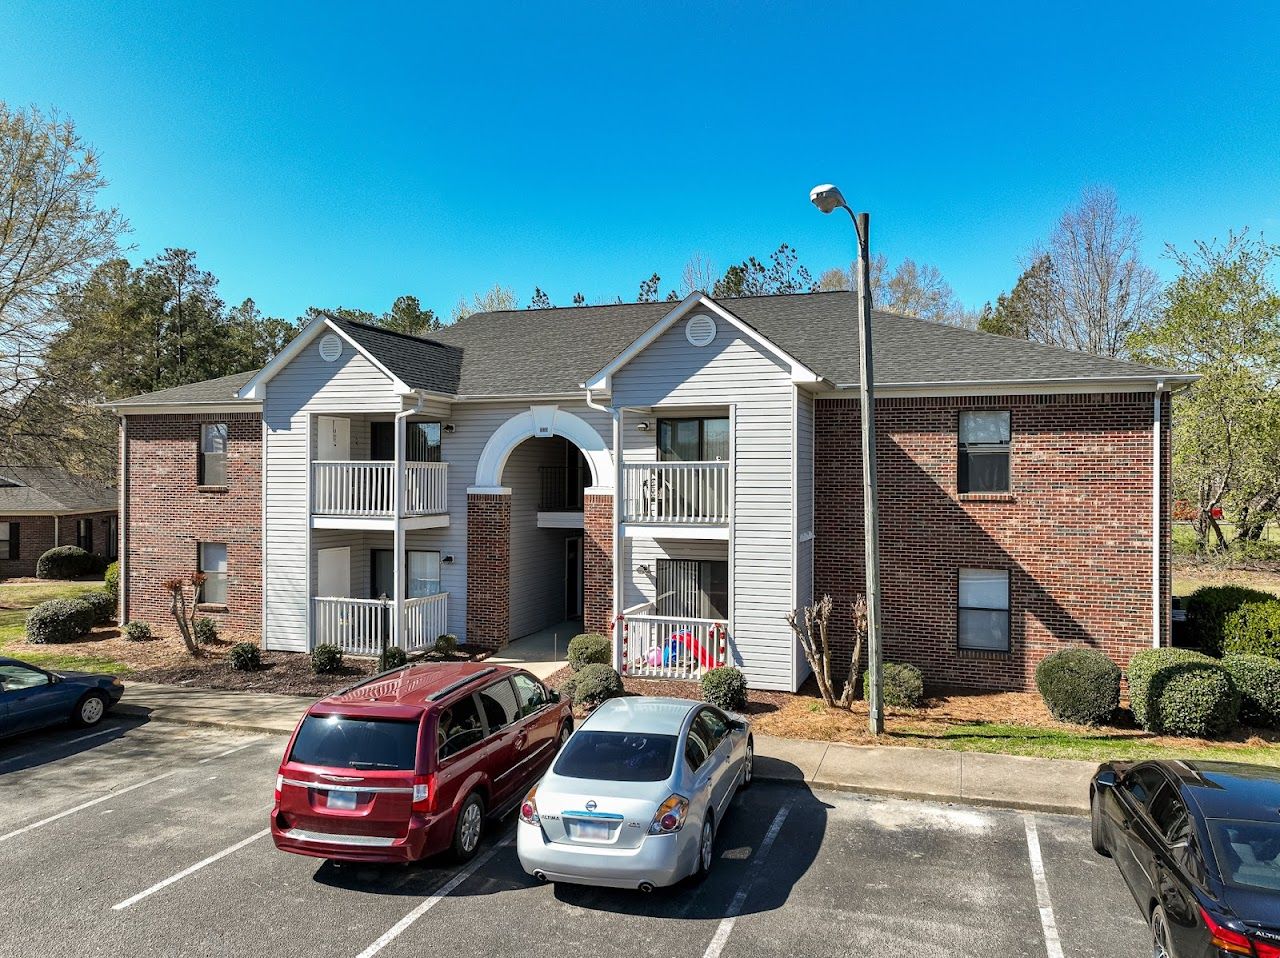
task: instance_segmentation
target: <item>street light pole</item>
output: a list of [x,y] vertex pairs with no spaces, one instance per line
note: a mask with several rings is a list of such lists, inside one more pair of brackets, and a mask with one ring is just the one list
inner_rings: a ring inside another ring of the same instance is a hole
[[874,736],[883,732],[882,657],[880,618],[880,584],[874,388],[874,373],[872,355],[872,304],[870,280],[869,213],[855,213],[848,207],[838,189],[830,184],[816,187],[811,193],[811,201],[825,214],[842,207],[850,216],[857,234],[858,256],[859,388],[861,423],[862,483],[864,509],[865,583],[867,617],[869,730]]

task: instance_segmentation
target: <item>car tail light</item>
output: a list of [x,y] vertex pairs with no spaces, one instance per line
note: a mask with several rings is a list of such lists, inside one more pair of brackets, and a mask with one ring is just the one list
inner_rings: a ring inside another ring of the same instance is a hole
[[533,825],[540,825],[540,817],[537,810],[536,799],[537,786],[535,785],[530,790],[524,799],[520,809],[519,817],[522,822]]
[[1255,954],[1251,940],[1244,934],[1225,927],[1218,923],[1205,909],[1200,909],[1202,918],[1211,935],[1211,944],[1223,952],[1230,954],[1249,956],[1253,958]]
[[674,794],[667,798],[658,809],[649,828],[649,834],[654,835],[678,832],[684,825],[689,807],[689,801],[681,796]]
[[1280,945],[1273,945],[1254,940],[1254,947],[1258,958],[1280,958]]
[[280,803],[283,784],[283,773],[278,772],[276,777],[274,789],[274,800],[276,804]]
[[433,774],[415,776],[413,787],[413,811],[421,813],[430,813],[433,809],[435,793],[435,778]]

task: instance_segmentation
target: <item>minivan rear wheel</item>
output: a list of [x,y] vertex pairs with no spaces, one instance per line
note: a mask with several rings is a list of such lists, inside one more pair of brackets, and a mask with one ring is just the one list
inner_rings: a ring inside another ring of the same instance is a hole
[[477,852],[484,833],[484,802],[478,794],[472,792],[463,803],[459,810],[456,821],[452,850],[454,858],[460,862],[469,861]]

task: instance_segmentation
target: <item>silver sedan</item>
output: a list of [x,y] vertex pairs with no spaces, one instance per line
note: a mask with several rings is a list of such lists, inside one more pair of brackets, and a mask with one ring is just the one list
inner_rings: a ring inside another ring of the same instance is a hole
[[715,833],[737,789],[752,779],[753,745],[749,724],[704,703],[672,698],[632,697],[606,701],[576,729],[548,773],[523,801],[517,827],[517,850],[524,871],[540,879],[648,891],[693,876],[701,877],[711,868]]

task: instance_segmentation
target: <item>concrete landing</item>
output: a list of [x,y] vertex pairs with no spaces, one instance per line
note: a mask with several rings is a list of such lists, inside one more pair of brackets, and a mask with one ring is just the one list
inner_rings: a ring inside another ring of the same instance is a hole
[[567,646],[570,639],[582,632],[582,622],[570,620],[512,641],[487,659],[486,663],[516,666],[525,669],[540,679],[544,679],[567,666]]

